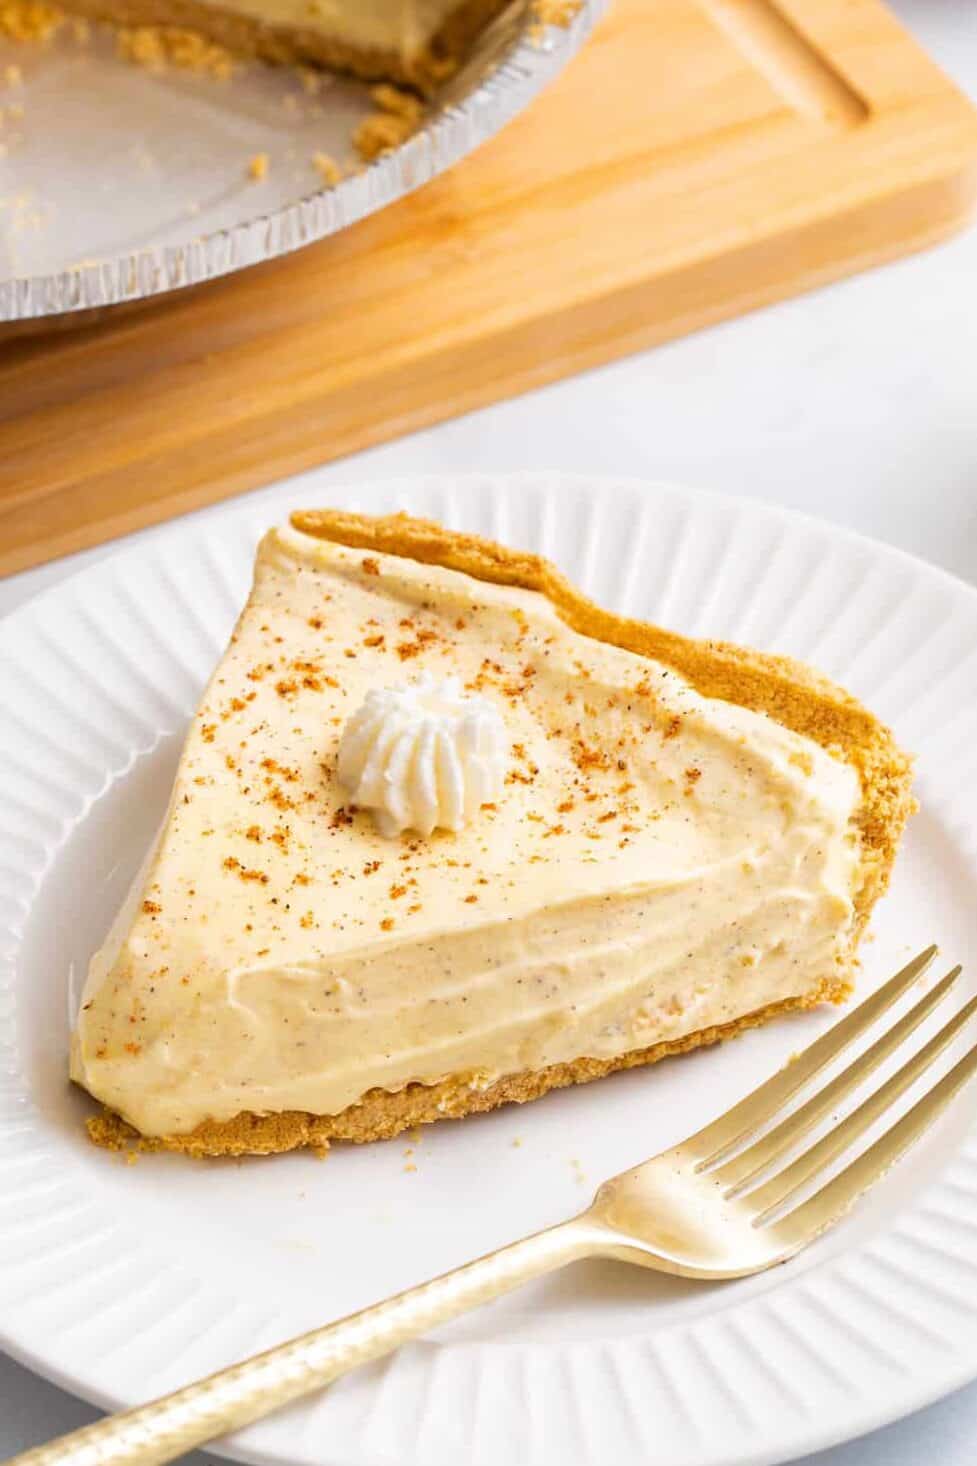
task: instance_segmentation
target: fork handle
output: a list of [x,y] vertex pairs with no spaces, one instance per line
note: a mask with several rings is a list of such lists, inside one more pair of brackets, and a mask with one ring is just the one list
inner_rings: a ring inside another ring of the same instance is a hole
[[391,1352],[401,1344],[481,1304],[501,1296],[525,1282],[599,1250],[599,1230],[583,1217],[532,1235],[398,1295],[280,1345],[147,1404],[109,1417],[9,1459],[8,1466],[152,1466],[172,1459],[317,1390],[357,1366]]

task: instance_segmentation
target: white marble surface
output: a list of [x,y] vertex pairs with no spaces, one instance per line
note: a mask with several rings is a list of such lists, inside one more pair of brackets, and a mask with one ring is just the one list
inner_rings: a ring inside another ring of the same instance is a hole
[[[670,479],[776,502],[834,520],[917,553],[972,581],[977,579],[977,227],[934,251],[381,448],[260,493],[269,499],[328,498],[329,483],[418,472],[556,468]],[[977,1434],[977,1383],[925,1411],[867,1437],[808,1458],[808,1466],[914,1466],[924,1458],[940,1459],[942,1466],[971,1466]],[[97,1413],[0,1355],[0,1458],[93,1419]],[[966,90],[977,98],[977,4],[972,0],[895,0],[895,9]],[[0,614],[4,613],[107,550],[97,550],[0,582]],[[188,1458],[197,1466],[213,1460],[201,1454]]]

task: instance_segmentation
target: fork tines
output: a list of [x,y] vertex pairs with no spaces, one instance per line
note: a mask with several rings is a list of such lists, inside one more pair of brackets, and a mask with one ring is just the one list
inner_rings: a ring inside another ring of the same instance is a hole
[[[767,1222],[809,1182],[839,1158],[894,1105],[900,1096],[924,1074],[977,1010],[977,995],[969,1000],[931,1038],[849,1114],[796,1157],[789,1156],[796,1143],[846,1099],[907,1040],[950,992],[962,970],[957,964],[886,1031],[800,1107],[777,1119],[787,1102],[864,1034],[903,996],[931,964],[938,950],[930,945],[795,1060],[747,1096],[723,1116],[685,1142],[683,1149],[695,1155],[697,1172],[708,1172],[727,1199],[742,1198],[757,1226]],[[806,1238],[829,1224],[892,1165],[935,1120],[955,1094],[977,1071],[976,1046],[857,1158],[787,1217],[785,1222]],[[770,1179],[757,1185],[762,1175],[785,1161]]]

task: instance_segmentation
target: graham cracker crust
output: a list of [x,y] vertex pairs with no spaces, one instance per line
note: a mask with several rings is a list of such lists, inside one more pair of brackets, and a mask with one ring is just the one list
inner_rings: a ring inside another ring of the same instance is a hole
[[105,1148],[177,1151],[196,1157],[275,1153],[306,1146],[324,1150],[332,1140],[360,1143],[393,1137],[412,1126],[489,1111],[505,1103],[527,1103],[556,1088],[585,1082],[720,1041],[790,1011],[843,1000],[850,991],[855,949],[876,901],[886,889],[905,821],[916,805],[911,792],[911,759],[899,750],[889,730],[852,696],[804,663],[721,642],[700,641],[603,610],[587,599],[546,559],[404,515],[375,517],[328,510],[293,513],[291,522],[300,532],[354,548],[396,555],[457,570],[479,579],[544,593],[568,627],[667,664],[702,694],[766,713],[785,726],[810,738],[857,770],[863,796],[854,819],[860,842],[859,883],[854,895],[855,918],[848,964],[843,972],[823,978],[808,994],[775,1003],[734,1020],[606,1060],[583,1056],[571,1062],[501,1078],[486,1088],[473,1087],[466,1076],[452,1076],[434,1085],[412,1084],[397,1092],[374,1089],[336,1116],[318,1116],[296,1110],[267,1116],[244,1113],[227,1122],[207,1122],[188,1134],[147,1139],[108,1110],[88,1121],[90,1139]]

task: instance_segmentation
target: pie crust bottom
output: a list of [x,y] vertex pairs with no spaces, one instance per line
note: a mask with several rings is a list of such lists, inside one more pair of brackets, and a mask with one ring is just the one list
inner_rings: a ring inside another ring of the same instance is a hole
[[643,1066],[723,1040],[791,1011],[813,1007],[825,1001],[843,1002],[851,990],[847,982],[827,982],[805,996],[781,1000],[722,1025],[712,1026],[609,1059],[583,1058],[501,1078],[485,1088],[474,1087],[467,1077],[450,1077],[432,1085],[413,1083],[394,1093],[375,1088],[337,1115],[317,1115],[296,1110],[262,1116],[247,1112],[225,1122],[207,1121],[189,1134],[146,1138],[109,1109],[87,1120],[88,1135],[95,1144],[111,1150],[170,1151],[197,1157],[263,1155],[307,1147],[325,1152],[332,1141],[360,1143],[393,1138],[407,1129],[431,1122],[483,1113],[509,1103],[525,1103],[539,1098],[551,1090],[594,1080],[620,1070]]

